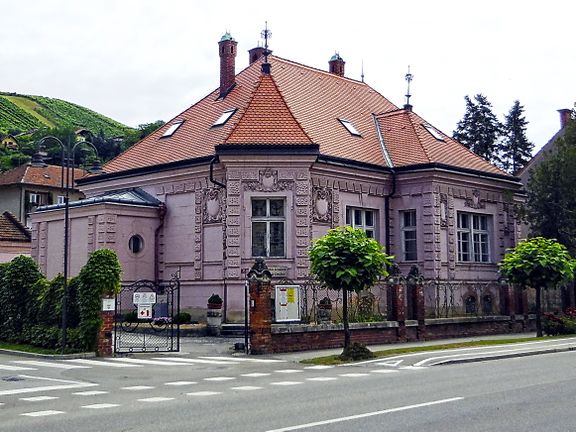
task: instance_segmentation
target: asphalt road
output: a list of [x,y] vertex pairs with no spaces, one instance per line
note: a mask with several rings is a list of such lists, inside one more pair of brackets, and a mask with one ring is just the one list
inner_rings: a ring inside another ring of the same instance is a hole
[[[252,432],[311,431],[511,431],[576,431],[576,359],[574,351],[438,366],[403,362],[393,365],[374,362],[357,365],[326,368],[311,367],[288,361],[210,356],[146,355],[126,360],[106,360],[74,361],[31,359],[0,354],[0,431],[5,432],[163,431],[248,431]],[[428,357],[419,357],[418,363],[439,355],[428,353]]]

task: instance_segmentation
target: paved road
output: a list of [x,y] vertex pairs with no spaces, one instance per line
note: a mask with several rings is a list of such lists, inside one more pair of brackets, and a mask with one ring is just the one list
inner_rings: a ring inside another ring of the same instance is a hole
[[429,353],[411,364],[405,360],[395,365],[372,362],[353,366],[325,367],[307,366],[284,359],[232,357],[226,353],[211,355],[150,355],[114,360],[87,359],[65,360],[32,359],[0,354],[0,431],[7,432],[171,431],[184,429],[195,431],[359,431],[474,431],[507,430],[576,431],[574,410],[576,371],[573,351],[537,356],[504,359],[487,362],[454,364],[442,367],[430,367],[433,362],[415,364],[439,355]]

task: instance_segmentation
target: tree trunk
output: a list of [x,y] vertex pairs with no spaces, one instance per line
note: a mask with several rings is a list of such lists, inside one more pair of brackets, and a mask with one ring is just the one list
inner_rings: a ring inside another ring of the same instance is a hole
[[343,289],[343,314],[344,336],[344,352],[346,352],[350,346],[350,335],[348,315],[348,294],[347,290]]
[[541,313],[541,287],[536,287],[536,329],[537,337],[542,337]]

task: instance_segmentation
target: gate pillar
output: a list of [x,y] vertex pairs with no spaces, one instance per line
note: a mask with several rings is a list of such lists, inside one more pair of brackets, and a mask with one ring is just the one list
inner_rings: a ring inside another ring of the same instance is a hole
[[250,301],[250,350],[252,354],[266,354],[272,352],[271,328],[272,320],[272,303],[271,294],[272,290],[271,281],[271,274],[262,258],[256,258],[256,262],[248,273],[248,277]]
[[[113,351],[113,342],[112,337],[114,325],[115,310],[102,310],[101,312],[102,324],[98,333],[97,342],[97,356],[104,357],[111,356]],[[110,297],[104,297],[102,303],[104,305],[106,300],[112,299],[113,302],[115,300]]]

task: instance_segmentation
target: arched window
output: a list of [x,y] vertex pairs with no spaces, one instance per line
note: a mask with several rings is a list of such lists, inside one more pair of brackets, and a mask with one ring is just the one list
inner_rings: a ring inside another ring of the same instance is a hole
[[133,235],[129,240],[129,248],[132,253],[137,254],[142,251],[144,246],[144,242],[141,236],[137,235]]

